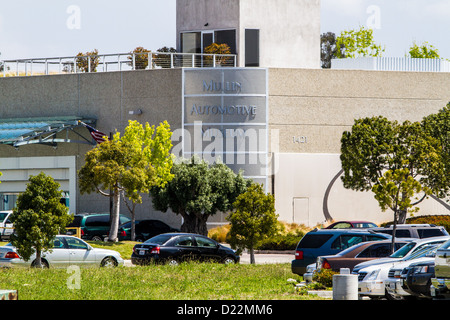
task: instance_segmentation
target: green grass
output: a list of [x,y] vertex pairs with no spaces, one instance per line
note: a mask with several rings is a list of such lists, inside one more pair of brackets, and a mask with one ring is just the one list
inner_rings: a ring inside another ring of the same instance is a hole
[[135,244],[139,242],[125,241],[113,243],[109,242],[94,241],[96,242],[91,241],[87,241],[90,245],[96,248],[109,249],[114,250],[120,253],[123,259],[131,259],[132,250]]
[[268,299],[285,300],[295,299],[299,300],[318,299],[297,294],[293,285],[286,282],[288,278],[297,278],[291,272],[289,264],[244,265],[228,265],[209,263],[184,263],[178,266],[159,265],[131,267],[120,267],[111,269],[97,268],[80,268],[80,289],[70,289],[68,282],[74,274],[66,269],[0,269],[0,281],[2,289],[18,290],[20,300],[26,300],[149,300],[264,300]]

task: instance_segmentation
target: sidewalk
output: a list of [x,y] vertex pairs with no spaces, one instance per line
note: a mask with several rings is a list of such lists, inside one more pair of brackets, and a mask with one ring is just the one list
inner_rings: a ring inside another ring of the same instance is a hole
[[[256,264],[269,264],[286,263],[290,263],[294,259],[294,255],[292,254],[270,254],[272,253],[265,254],[257,253],[259,254],[255,254],[255,260]],[[241,256],[240,263],[243,264],[250,264],[250,255],[247,253],[242,253]],[[131,262],[131,260],[125,260],[124,265],[128,267],[133,266]]]

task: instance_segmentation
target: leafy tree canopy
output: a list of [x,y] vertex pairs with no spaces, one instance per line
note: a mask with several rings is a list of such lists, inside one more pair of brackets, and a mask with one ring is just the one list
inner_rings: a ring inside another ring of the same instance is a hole
[[200,160],[195,156],[188,160],[182,159],[173,164],[171,173],[175,177],[163,187],[157,186],[151,188],[151,194],[153,201],[153,205],[155,209],[165,212],[170,208],[175,214],[183,216],[184,222],[180,230],[185,232],[189,232],[207,235],[207,230],[206,223],[209,217],[219,212],[227,212],[233,208],[233,203],[239,194],[245,191],[248,182],[243,178],[242,174],[236,174],[229,167],[222,163],[216,162],[210,166],[205,160]]
[[278,215],[275,214],[274,200],[274,196],[270,194],[265,194],[263,188],[260,184],[252,184],[245,193],[238,196],[234,204],[235,210],[226,219],[231,222],[230,237],[230,241],[233,247],[246,248],[250,250],[250,260],[253,265],[255,263],[254,252],[255,246],[261,241],[268,237],[274,235],[277,230],[277,219]]
[[52,177],[40,173],[39,175],[30,177],[25,192],[19,195],[17,201],[17,205],[11,217],[11,221],[14,225],[15,231],[11,238],[12,245],[16,247],[19,255],[25,260],[29,260],[33,253],[36,253],[36,266],[41,268],[41,256],[42,252],[52,249],[55,236],[61,232],[72,220],[73,216],[68,213],[68,208],[60,202],[62,195],[59,183],[55,182]]
[[346,58],[369,57],[380,57],[385,50],[381,45],[375,43],[373,35],[373,30],[360,26],[359,30],[355,29],[348,30],[342,31],[340,35],[336,38],[336,58]]
[[99,144],[85,155],[85,163],[79,172],[80,189],[81,193],[88,193],[97,192],[105,196],[113,197],[113,210],[109,240],[116,241],[119,221],[120,197],[122,191],[134,203],[142,203],[141,193],[148,193],[150,188],[156,185],[162,186],[173,177],[170,172],[172,165],[172,156],[169,151],[172,147],[170,125],[165,121],[156,128],[147,123],[144,127],[138,121],[130,121],[122,138],[118,131],[113,139]]
[[437,48],[427,42],[423,42],[423,43],[419,45],[418,45],[415,41],[411,47],[410,46],[409,54],[411,58],[420,58],[439,59],[440,57],[439,52]]

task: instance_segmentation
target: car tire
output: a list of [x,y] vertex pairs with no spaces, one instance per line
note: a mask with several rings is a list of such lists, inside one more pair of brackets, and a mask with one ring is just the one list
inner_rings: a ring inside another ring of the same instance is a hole
[[179,262],[175,259],[168,259],[167,262],[168,265],[174,266],[178,266],[179,264]]
[[91,241],[103,241],[103,238],[100,236],[93,236],[91,239]]
[[236,263],[235,259],[234,259],[231,257],[226,257],[223,259],[223,263],[226,264],[234,264]]
[[[43,259],[41,259],[42,270],[43,269],[48,269],[49,267],[49,265],[47,261]],[[35,260],[31,263],[31,267],[33,268],[37,268],[37,261]]]
[[100,265],[102,267],[107,267],[105,268],[112,267],[117,267],[118,264],[115,258],[110,256],[108,256],[103,259]]

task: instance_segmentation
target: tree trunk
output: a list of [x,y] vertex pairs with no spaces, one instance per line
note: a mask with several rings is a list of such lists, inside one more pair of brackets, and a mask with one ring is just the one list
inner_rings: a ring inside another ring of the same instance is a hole
[[255,255],[253,245],[250,249],[249,247],[250,259],[250,264],[254,264],[256,263],[255,260]]
[[35,267],[38,268],[42,268],[42,261],[41,257],[42,255],[40,250],[36,250],[36,254]]
[[109,242],[117,242],[118,240],[117,236],[118,232],[119,223],[120,203],[120,191],[118,187],[115,187],[113,191],[113,213],[111,219],[111,224],[108,239]]
[[194,233],[202,235],[207,236],[208,232],[206,222],[208,218],[208,215],[202,214],[183,214],[184,222],[182,226],[181,227],[181,231],[183,232]]
[[136,237],[136,232],[135,221],[136,223],[135,214],[135,206],[136,206],[133,202],[133,207],[131,213],[131,241],[135,241]]
[[398,224],[405,224],[406,222],[407,215],[407,211],[405,210],[399,210],[398,213]]

